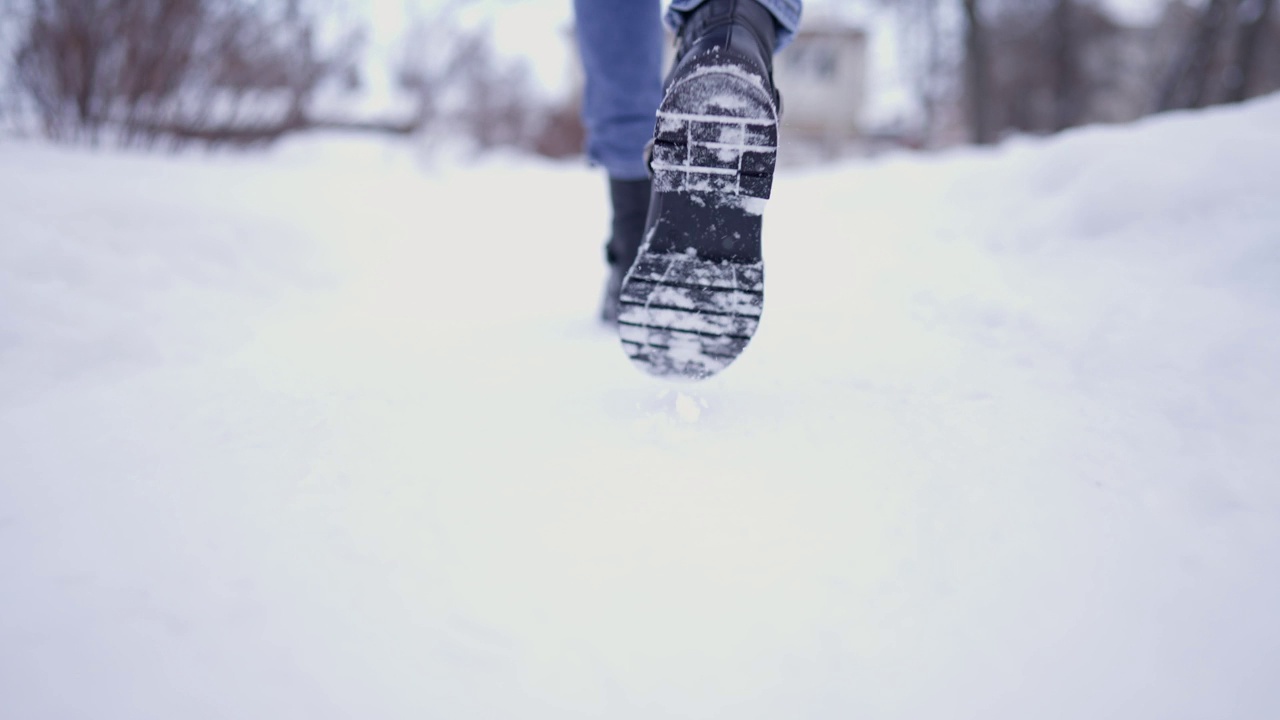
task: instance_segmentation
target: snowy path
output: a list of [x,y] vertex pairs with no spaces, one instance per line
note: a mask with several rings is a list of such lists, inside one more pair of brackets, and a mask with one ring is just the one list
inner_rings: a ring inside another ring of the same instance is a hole
[[1280,100],[939,158],[906,158],[781,177],[767,216],[768,307],[758,337],[739,363],[713,382],[671,388],[633,371],[614,340],[590,321],[603,277],[598,248],[606,222],[602,179],[583,170],[513,162],[429,173],[392,149],[309,140],[266,157],[98,157],[27,144],[0,144],[0,718],[70,718],[465,718],[1270,719],[1280,710],[1280,318]]

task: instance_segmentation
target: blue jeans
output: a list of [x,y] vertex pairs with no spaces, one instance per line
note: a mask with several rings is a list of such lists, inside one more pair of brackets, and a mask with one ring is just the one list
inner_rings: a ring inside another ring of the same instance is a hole
[[[663,95],[662,80],[663,18],[672,30],[678,32],[685,13],[695,8],[705,0],[672,0],[665,16],[660,15],[660,0],[574,0],[577,34],[585,75],[585,87],[582,115],[587,132],[587,154],[592,162],[605,168],[612,179],[641,179],[647,176],[643,155],[645,146],[653,135],[656,112]],[[777,49],[784,47],[798,29],[803,0],[757,0],[773,13],[778,23]]]

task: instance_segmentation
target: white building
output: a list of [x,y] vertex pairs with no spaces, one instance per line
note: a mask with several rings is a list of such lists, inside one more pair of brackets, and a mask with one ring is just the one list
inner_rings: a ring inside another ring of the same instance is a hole
[[782,94],[783,108],[783,123],[789,136],[836,142],[853,139],[861,133],[860,123],[867,92],[868,42],[866,33],[860,29],[837,23],[805,22],[792,44],[775,57],[775,83]]

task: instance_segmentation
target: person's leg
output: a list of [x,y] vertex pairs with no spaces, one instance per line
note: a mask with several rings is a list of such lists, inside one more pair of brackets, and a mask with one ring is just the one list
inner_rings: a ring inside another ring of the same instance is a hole
[[582,115],[587,134],[587,155],[593,163],[607,170],[612,213],[611,232],[605,251],[609,272],[600,317],[607,322],[616,322],[619,289],[638,252],[649,207],[651,185],[645,159],[645,147],[652,138],[657,107],[662,97],[662,50],[664,41],[659,0],[574,0],[576,27],[585,80]]
[[582,114],[587,133],[587,153],[592,162],[605,168],[611,179],[638,180],[648,177],[643,150],[653,134],[655,113],[662,98],[662,52],[664,40],[659,0],[574,0],[576,29],[585,78]]

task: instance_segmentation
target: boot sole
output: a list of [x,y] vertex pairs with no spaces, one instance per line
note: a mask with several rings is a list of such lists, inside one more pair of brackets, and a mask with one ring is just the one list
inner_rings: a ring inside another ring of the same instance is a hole
[[727,368],[745,349],[757,330],[763,309],[764,271],[761,250],[761,214],[771,191],[777,147],[777,113],[771,98],[757,79],[734,68],[708,67],[696,70],[672,86],[659,109],[651,164],[654,190],[648,232],[636,261],[624,280],[620,295],[618,327],[625,353],[645,372],[665,378],[705,379]]

